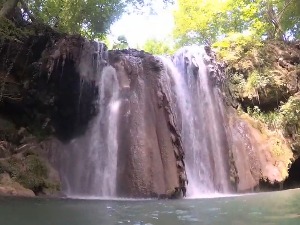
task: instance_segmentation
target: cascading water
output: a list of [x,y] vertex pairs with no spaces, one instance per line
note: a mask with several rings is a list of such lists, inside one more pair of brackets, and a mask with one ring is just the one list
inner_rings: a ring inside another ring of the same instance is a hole
[[[118,143],[117,139],[118,131],[119,105],[120,105],[119,94],[119,83],[115,69],[110,66],[106,66],[101,72],[98,86],[99,88],[98,106],[99,106],[98,114],[95,119],[90,122],[90,126],[85,135],[74,140],[65,146],[63,160],[65,164],[61,163],[62,174],[68,175],[62,177],[66,195],[71,196],[85,196],[108,197],[116,197],[116,184]],[[67,160],[70,156],[73,160]]]
[[208,57],[203,47],[194,46],[190,47],[184,47],[175,54],[173,61],[166,59],[162,59],[171,72],[170,75],[174,82],[174,90],[178,103],[180,119],[178,117],[179,131],[180,129],[184,149],[186,157],[185,161],[189,183],[188,188],[188,195],[194,197],[209,193],[222,192],[230,192],[228,168],[228,155],[226,145],[226,136],[222,121],[222,115],[218,104],[220,100],[217,92],[217,88],[213,87],[205,62],[205,57]]
[[90,145],[87,151],[89,162],[94,170],[90,173],[95,173],[89,182],[91,186],[90,187],[96,196],[103,196],[108,197],[115,196],[116,188],[117,161],[118,145],[117,137],[119,108],[120,103],[119,96],[119,85],[115,70],[113,67],[105,67],[102,73],[101,79],[99,83],[99,113],[92,125]]
[[[174,56],[173,61],[165,58],[158,59],[148,54],[136,51],[111,51],[104,60],[99,45],[97,49],[87,47],[82,57],[79,66],[80,75],[85,82],[96,82],[99,88],[98,95],[98,115],[91,120],[85,134],[65,145],[62,152],[58,153],[60,158],[58,163],[63,185],[64,193],[69,196],[102,197],[145,197],[166,195],[170,197],[178,196],[178,189],[184,193],[188,178],[189,183],[187,189],[188,196],[196,197],[200,195],[218,192],[229,192],[229,161],[226,135],[220,106],[222,105],[217,88],[213,83],[206,64],[208,56],[203,48],[197,47],[186,47],[182,49]],[[161,60],[165,65],[161,66]]]

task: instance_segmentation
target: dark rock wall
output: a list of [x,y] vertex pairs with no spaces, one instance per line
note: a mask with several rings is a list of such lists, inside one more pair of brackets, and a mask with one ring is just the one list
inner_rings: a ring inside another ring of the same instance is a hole
[[5,39],[1,41],[0,50],[0,56],[1,60],[0,71],[1,96],[0,107],[0,112],[6,115],[14,121],[19,127],[23,126],[27,127],[32,133],[45,135],[54,133],[64,140],[69,139],[74,136],[83,131],[87,123],[95,113],[94,106],[94,102],[97,91],[93,82],[83,82],[79,74],[77,67],[79,59],[74,57],[79,55],[85,41],[82,37],[62,37],[55,33],[45,33],[41,36],[30,36],[20,42]]
[[[38,194],[45,194],[49,193],[48,189],[59,190],[57,178],[51,179],[53,168],[45,160],[48,149],[43,147],[44,140],[53,135],[65,142],[77,135],[84,133],[88,122],[96,113],[94,101],[97,95],[97,89],[94,83],[89,80],[83,82],[79,74],[78,67],[78,56],[86,41],[82,38],[74,36],[70,37],[64,36],[46,28],[32,28],[30,33],[16,37],[0,36],[0,118],[1,122],[0,131],[0,149],[6,153],[0,156],[1,173],[12,175],[19,174],[13,179]],[[36,163],[45,169],[46,173],[40,176],[38,171],[34,170],[38,174],[26,173],[26,168],[30,169],[32,156]],[[27,185],[29,181],[33,185]]]

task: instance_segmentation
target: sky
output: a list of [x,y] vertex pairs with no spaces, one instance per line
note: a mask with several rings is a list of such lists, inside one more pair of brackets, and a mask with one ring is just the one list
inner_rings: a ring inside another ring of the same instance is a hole
[[126,37],[129,44],[129,47],[133,48],[142,47],[146,40],[151,39],[156,39],[163,40],[167,38],[172,35],[172,31],[174,26],[173,13],[172,13],[175,8],[174,5],[164,8],[161,0],[153,0],[154,8],[156,15],[148,15],[128,14],[124,14],[119,21],[118,21],[111,26],[111,35],[112,39],[116,39],[118,36],[123,35]]

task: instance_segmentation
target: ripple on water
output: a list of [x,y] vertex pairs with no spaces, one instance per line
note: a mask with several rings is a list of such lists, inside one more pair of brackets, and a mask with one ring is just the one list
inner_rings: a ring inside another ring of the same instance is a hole
[[209,208],[206,210],[211,211],[219,211],[221,209],[219,208]]
[[175,211],[177,215],[180,215],[188,213],[188,211],[184,210],[177,210]]
[[190,215],[179,215],[181,216],[177,216],[179,220],[189,222],[199,222],[199,220],[197,218]]
[[132,220],[125,219],[127,220],[122,220],[118,221],[118,224],[132,224],[131,221]]

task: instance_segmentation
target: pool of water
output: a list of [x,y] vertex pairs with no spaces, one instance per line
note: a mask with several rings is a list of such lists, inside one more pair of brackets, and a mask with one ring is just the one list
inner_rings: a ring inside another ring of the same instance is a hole
[[166,200],[162,201],[154,200],[105,200],[93,199],[86,200],[80,199],[56,199],[34,198],[25,199],[21,198],[0,198],[0,224],[3,225],[109,225],[121,224],[144,225],[187,225],[191,224],[216,225],[300,225],[300,189],[287,191],[246,195],[196,199],[174,200]]

